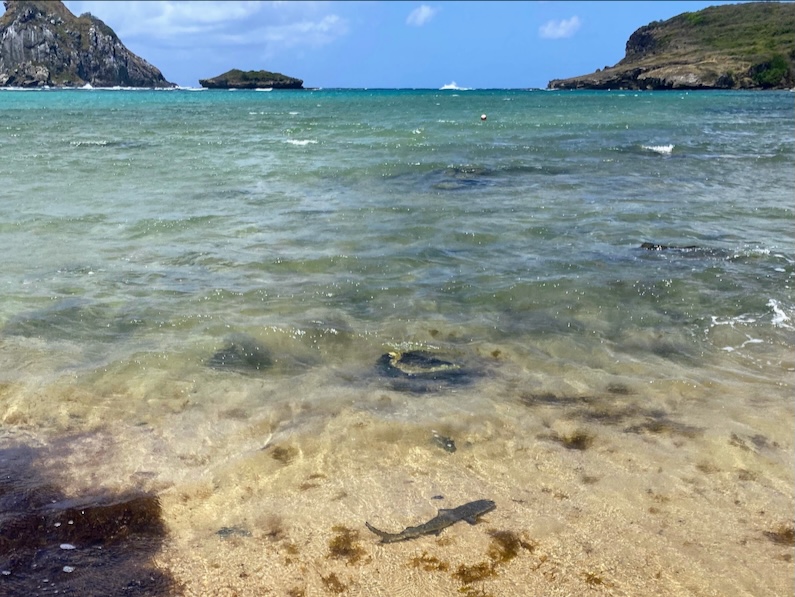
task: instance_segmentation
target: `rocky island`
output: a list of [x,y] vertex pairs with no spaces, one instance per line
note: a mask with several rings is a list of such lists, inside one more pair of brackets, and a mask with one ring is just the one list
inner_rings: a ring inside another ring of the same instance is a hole
[[209,79],[200,79],[199,82],[202,87],[212,89],[303,89],[303,80],[287,76],[282,74],[263,70],[257,71],[243,71],[236,68]]
[[46,0],[4,0],[5,12],[0,18],[0,87],[21,87],[30,88],[51,86],[80,87],[89,84],[94,87],[111,87],[115,86],[157,88],[176,87],[165,79],[159,70],[127,49],[111,28],[88,12],[76,18],[61,1]]
[[665,21],[657,21],[636,30],[627,41],[625,57],[615,65],[589,74],[566,79],[555,79],[548,83],[548,89],[621,89],[652,90],[675,89],[785,89],[795,87],[795,2],[752,2],[740,4],[713,6],[697,12],[686,12]]

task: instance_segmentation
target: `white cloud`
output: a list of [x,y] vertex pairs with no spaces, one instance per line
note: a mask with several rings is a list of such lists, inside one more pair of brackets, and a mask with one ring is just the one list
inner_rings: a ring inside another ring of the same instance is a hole
[[581,26],[582,22],[578,16],[574,16],[569,19],[557,20],[559,21],[551,20],[539,28],[539,34],[541,38],[550,39],[556,39],[572,37]]
[[409,25],[419,27],[424,25],[430,21],[438,12],[438,9],[426,5],[422,5],[414,10],[408,15],[406,22]]
[[[319,47],[325,45],[346,34],[348,30],[347,22],[336,15],[328,15],[317,21],[304,20],[284,24],[256,28],[240,33],[223,35],[219,39],[225,43],[239,45],[277,45],[281,50],[297,46]],[[271,52],[274,48],[268,48]]]
[[197,1],[189,0],[129,1],[124,2],[108,1],[69,0],[64,3],[75,14],[90,12],[114,29],[122,40],[156,41],[163,46],[178,47],[195,47],[197,43],[207,46],[217,43],[235,45],[252,45],[261,46],[270,52],[302,45],[316,47],[330,43],[348,32],[347,21],[328,12],[330,4],[322,2]]
[[176,35],[201,33],[215,30],[229,23],[242,20],[251,17],[262,9],[262,3],[250,1],[209,2],[193,1],[134,1],[124,2],[102,1],[66,1],[67,7],[77,15],[88,12],[101,19],[114,29],[121,38],[141,36],[163,38]]

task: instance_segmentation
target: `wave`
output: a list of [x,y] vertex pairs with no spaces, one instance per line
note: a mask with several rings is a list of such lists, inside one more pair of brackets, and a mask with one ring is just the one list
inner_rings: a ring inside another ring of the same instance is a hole
[[670,155],[675,147],[672,143],[668,145],[656,145],[652,146],[642,145],[642,149],[652,151],[661,154],[666,155]]
[[777,300],[771,298],[767,304],[774,312],[772,323],[775,327],[791,330],[795,330],[795,326],[793,326],[791,317],[788,316]]
[[312,144],[316,144],[319,142],[316,140],[311,139],[305,140],[288,139],[288,140],[284,141],[289,144],[300,146],[306,146]]
[[83,141],[77,140],[72,142],[71,140],[70,145],[75,147],[86,146],[94,146],[103,147],[109,145],[109,142],[104,140],[89,140]]
[[455,81],[452,81],[451,83],[444,85],[439,89],[442,90],[454,90],[458,91],[469,90],[472,88],[460,87],[458,86]]

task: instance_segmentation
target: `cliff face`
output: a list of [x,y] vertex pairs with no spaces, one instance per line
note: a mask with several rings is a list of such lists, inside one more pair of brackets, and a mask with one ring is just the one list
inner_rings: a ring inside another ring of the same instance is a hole
[[53,86],[82,86],[88,83],[96,87],[126,86],[131,87],[172,87],[159,70],[127,49],[112,30],[100,20],[87,13],[76,18],[60,1],[42,0],[4,0],[5,12],[0,18],[0,86],[34,87]]
[[684,13],[666,21],[652,23],[636,30],[626,43],[625,57],[615,65],[588,75],[549,81],[549,89],[743,89],[790,88],[795,85],[795,3],[754,2],[741,4],[716,6],[692,13]]

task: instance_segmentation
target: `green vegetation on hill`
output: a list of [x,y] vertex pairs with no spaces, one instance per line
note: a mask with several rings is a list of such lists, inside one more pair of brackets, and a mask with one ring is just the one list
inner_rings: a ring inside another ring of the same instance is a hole
[[795,2],[752,2],[740,4],[715,6],[696,12],[686,12],[665,21],[655,21],[636,30],[626,43],[626,55],[618,64],[592,74],[550,82],[550,88],[648,88],[655,89],[678,88],[785,88],[795,86]]

